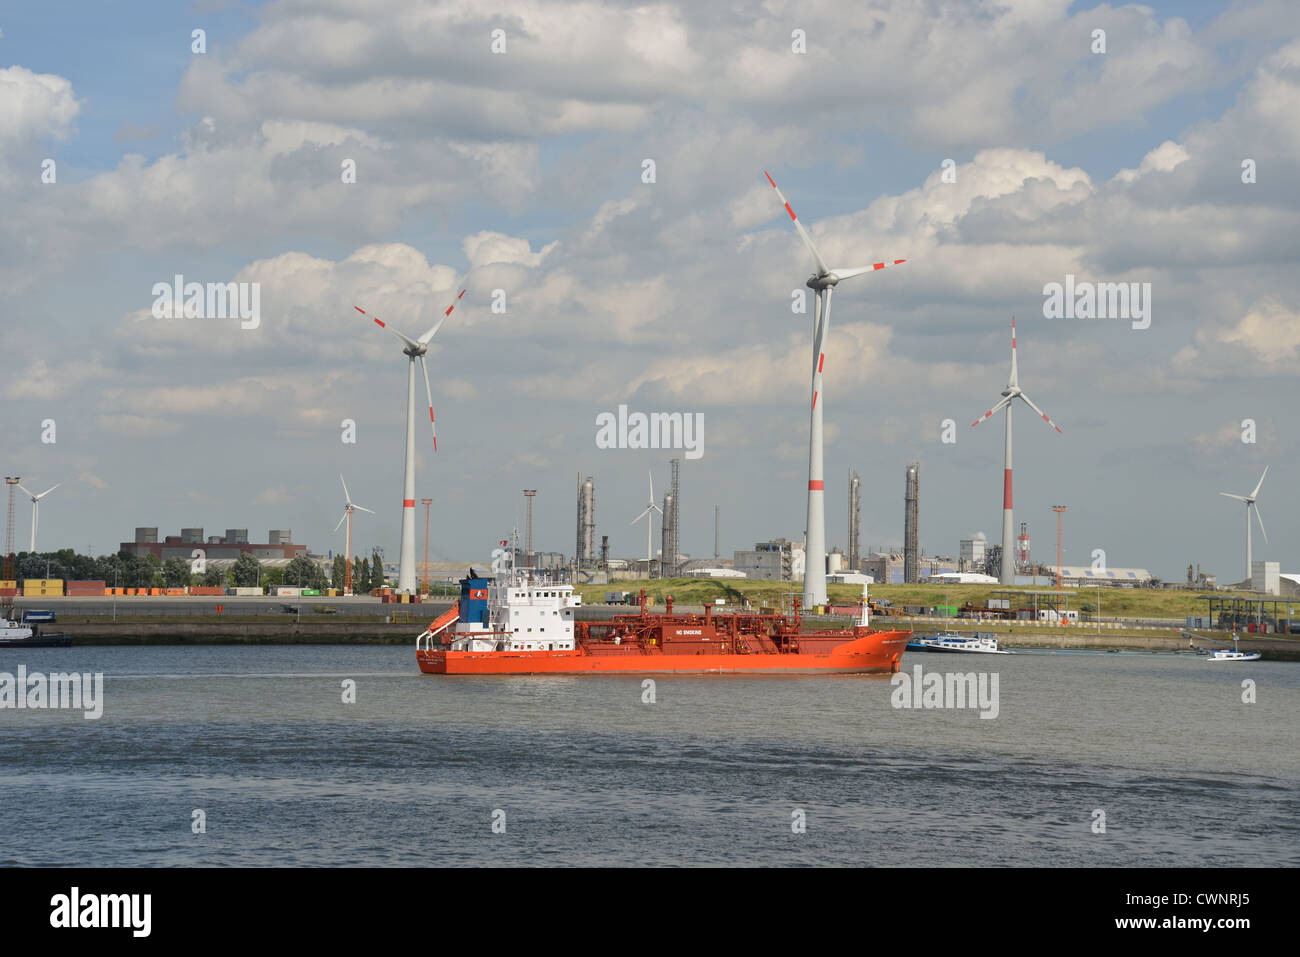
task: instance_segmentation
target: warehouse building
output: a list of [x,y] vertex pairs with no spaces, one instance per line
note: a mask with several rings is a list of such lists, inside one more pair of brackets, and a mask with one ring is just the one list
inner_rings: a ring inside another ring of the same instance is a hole
[[226,529],[224,536],[210,536],[205,539],[203,528],[184,528],[178,536],[167,536],[159,542],[157,527],[136,527],[134,541],[120,543],[120,550],[135,556],[154,555],[161,561],[174,557],[193,559],[193,550],[202,549],[207,560],[237,559],[241,554],[247,553],[260,560],[290,559],[307,553],[307,546],[293,544],[290,529],[269,530],[267,544],[249,543],[247,529]]
[[[1076,566],[1062,565],[1060,571],[1064,585],[1073,587],[1078,586],[1093,586],[1098,584],[1119,587],[1146,587],[1152,584],[1153,577],[1148,570],[1140,568],[1124,568],[1110,567],[1103,569],[1096,569],[1091,566]],[[1054,577],[1056,569],[1050,569]]]

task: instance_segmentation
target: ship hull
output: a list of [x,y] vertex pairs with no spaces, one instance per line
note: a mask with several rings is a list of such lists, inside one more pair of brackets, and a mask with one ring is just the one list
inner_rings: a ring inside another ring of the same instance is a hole
[[436,649],[416,651],[420,670],[427,674],[466,675],[609,674],[883,674],[898,672],[910,631],[865,633],[822,653],[789,652],[742,654],[676,654],[627,648],[607,652],[580,650],[568,651],[469,652]]

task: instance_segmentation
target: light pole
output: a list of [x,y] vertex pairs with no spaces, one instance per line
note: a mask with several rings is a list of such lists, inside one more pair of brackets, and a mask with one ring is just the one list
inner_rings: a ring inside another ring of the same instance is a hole
[[114,588],[112,612],[112,620],[116,622],[116,599],[119,586],[120,570],[115,567],[114,570]]
[[1100,635],[1100,623],[1101,619],[1100,598],[1100,587],[1098,582],[1097,584],[1097,634]]

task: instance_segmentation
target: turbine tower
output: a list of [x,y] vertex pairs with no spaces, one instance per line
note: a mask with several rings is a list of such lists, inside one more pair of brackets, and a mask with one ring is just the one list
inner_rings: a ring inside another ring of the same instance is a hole
[[652,512],[657,511],[663,516],[663,510],[655,503],[653,491],[653,482],[652,473],[648,469],[649,481],[649,502],[646,508],[628,524],[633,525],[642,518],[647,518],[647,573],[649,578],[653,560],[652,543],[652,535],[653,517]]
[[1012,403],[1017,398],[1021,399],[1058,433],[1063,431],[1024,394],[1018,384],[1015,324],[1012,316],[1011,325],[1011,371],[1007,388],[1001,392],[1002,400],[973,423],[972,427],[977,426],[1005,407],[1006,411],[1005,426],[1004,487],[1000,582],[1005,585],[1015,585],[1015,545],[1012,506]]
[[1221,492],[1221,495],[1246,503],[1246,580],[1249,584],[1252,577],[1252,549],[1250,515],[1252,507],[1267,544],[1267,537],[1262,521],[1256,500],[1268,469],[1267,465],[1259,482],[1252,493],[1247,496],[1236,495],[1231,493]]
[[813,320],[813,330],[810,443],[803,604],[805,608],[826,603],[826,566],[823,465],[823,373],[832,291],[839,281],[902,263],[903,259],[886,260],[866,266],[834,269],[828,267],[808,233],[769,174],[765,172],[768,182],[772,186],[813,258],[816,269],[805,284],[816,293]]
[[61,482],[39,494],[35,494],[20,484],[16,483],[18,488],[30,497],[32,504],[32,515],[29,554],[34,553],[37,533],[40,500],[61,485]]
[[[415,363],[418,358],[425,382],[434,449],[436,453],[436,432],[430,387],[425,359],[429,344],[445,319],[449,316],[459,300],[466,293],[463,288],[453,302],[427,332],[413,340],[375,316],[370,316],[377,325],[388,330],[404,344],[403,352],[408,358],[407,410],[402,525],[398,585],[398,592],[414,594],[416,590],[415,545],[415,398]],[[363,315],[369,315],[360,306],[354,306]]]
[[351,581],[352,573],[351,522],[354,511],[359,510],[371,514],[375,514],[372,510],[356,505],[351,502],[349,493],[342,475],[340,473],[340,479],[345,495],[345,511],[334,531],[337,532],[338,528],[346,522],[345,545],[345,572],[344,595],[352,594],[352,585]]

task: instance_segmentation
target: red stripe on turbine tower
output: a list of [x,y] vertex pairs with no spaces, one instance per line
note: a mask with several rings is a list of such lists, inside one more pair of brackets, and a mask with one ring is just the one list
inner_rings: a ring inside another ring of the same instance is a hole
[[415,504],[413,499],[403,499],[403,508],[414,508],[414,504]]
[[808,486],[809,490],[815,490],[819,491],[824,490],[824,482],[821,480],[810,480]]
[[1004,510],[1008,510],[1012,508],[1012,469],[1004,469]]

